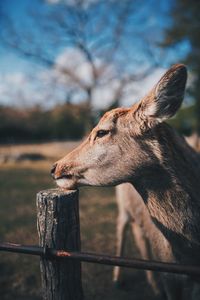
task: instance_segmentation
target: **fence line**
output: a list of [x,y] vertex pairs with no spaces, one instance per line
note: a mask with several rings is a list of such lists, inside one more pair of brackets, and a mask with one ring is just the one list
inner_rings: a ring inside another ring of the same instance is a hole
[[79,212],[79,202],[78,191],[66,191],[58,189],[46,190],[38,193],[36,202],[37,206],[37,224],[39,239],[39,246],[32,246],[7,243],[0,243],[0,251],[4,251],[40,256],[40,269],[42,282],[43,300],[83,300],[83,293],[81,275],[81,261],[85,262],[117,266],[162,272],[190,275],[194,277],[200,276],[200,266],[152,261],[137,259],[131,259],[101,254],[81,252]]
[[50,248],[44,248],[37,246],[31,245],[33,246],[28,246],[16,244],[8,243],[0,243],[0,251],[4,251],[25,254],[38,256],[42,256],[48,258],[69,259],[81,261],[91,263],[95,263],[115,266],[113,265],[129,268],[133,268],[145,270],[150,270],[154,271],[172,273],[190,275],[196,276],[200,276],[200,266],[192,265],[181,264],[161,262],[157,261],[151,261],[139,259],[130,258],[124,258],[116,256],[112,256],[103,254],[99,254],[86,252],[74,252],[70,251],[58,250]]

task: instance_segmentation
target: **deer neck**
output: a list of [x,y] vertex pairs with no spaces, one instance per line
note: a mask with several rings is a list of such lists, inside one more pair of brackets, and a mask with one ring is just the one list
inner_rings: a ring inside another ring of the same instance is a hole
[[200,157],[194,150],[187,145],[184,139],[178,136],[174,130],[167,125],[165,125],[158,130],[158,128],[155,129],[155,137],[148,143],[151,150],[150,154],[153,159],[141,165],[135,173],[132,179],[132,183],[142,197],[150,213],[152,219],[156,225],[162,232],[167,239],[171,242],[171,245],[175,245],[175,251],[178,256],[186,254],[189,248],[197,248],[197,255],[200,256],[200,203],[199,199],[200,181]]

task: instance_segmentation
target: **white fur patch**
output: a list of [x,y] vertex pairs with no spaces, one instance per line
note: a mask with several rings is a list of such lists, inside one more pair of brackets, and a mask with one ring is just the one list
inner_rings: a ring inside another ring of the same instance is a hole
[[67,188],[69,184],[68,180],[63,178],[62,180],[62,178],[57,180],[56,179],[56,183],[59,187],[63,188]]
[[146,108],[145,113],[147,116],[154,116],[156,114],[157,110],[157,104],[154,102],[152,103]]

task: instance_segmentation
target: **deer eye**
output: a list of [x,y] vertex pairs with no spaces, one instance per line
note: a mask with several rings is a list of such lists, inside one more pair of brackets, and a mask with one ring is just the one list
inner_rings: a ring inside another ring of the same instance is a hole
[[97,130],[97,134],[96,137],[101,138],[109,133],[109,130],[99,130],[98,132]]

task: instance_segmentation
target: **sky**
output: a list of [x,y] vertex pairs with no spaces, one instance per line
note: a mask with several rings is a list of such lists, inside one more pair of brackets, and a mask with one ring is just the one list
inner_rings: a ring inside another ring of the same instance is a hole
[[[83,82],[90,82],[91,71],[89,66],[80,52],[74,46],[73,41],[67,40],[66,35],[62,30],[56,31],[53,42],[51,39],[51,34],[55,27],[50,27],[46,13],[54,10],[59,2],[59,0],[44,1],[40,0],[9,0],[0,2],[0,10],[11,19],[11,28],[0,21],[1,29],[4,38],[0,46],[0,103],[5,104],[27,106],[37,104],[49,106],[66,100],[66,93],[73,93],[73,101],[78,102],[84,100],[85,95],[83,91],[69,80],[63,80],[63,76],[55,70],[55,65],[60,63],[73,69]],[[102,66],[106,65],[107,76],[113,77],[112,81],[102,83],[99,87],[94,90],[93,99],[95,107],[107,106],[112,99],[112,93],[119,83],[118,77],[120,72],[135,74],[152,63],[148,55],[148,49],[149,45],[152,41],[156,43],[161,41],[163,36],[163,31],[171,22],[169,14],[173,2],[163,0],[159,1],[151,0],[144,0],[138,2],[141,6],[137,13],[133,13],[128,19],[125,27],[127,32],[122,35],[120,49],[117,53],[114,59],[110,62],[105,61],[104,57],[110,41],[112,32],[112,18],[114,18],[114,12],[109,11],[110,19],[107,20],[108,24],[103,27],[101,32],[102,38],[102,42],[95,31],[104,8],[102,4],[97,8],[89,5],[96,0],[88,0],[86,9],[89,16],[89,20],[88,25],[82,25],[86,31],[85,39],[88,46],[94,54],[95,60],[95,64]],[[189,46],[186,41],[176,48],[163,53],[158,46],[153,47],[153,54],[159,61],[156,68],[143,80],[131,83],[127,88],[122,105],[128,105],[140,98],[147,92],[171,63],[180,61],[189,50]],[[23,38],[15,40],[15,32],[20,32],[20,35],[25,36],[27,40],[30,39],[30,43],[25,46],[32,50],[37,47],[41,48],[46,58],[51,59],[52,63],[51,65],[44,64],[39,61],[23,55],[21,52],[15,50],[4,41],[11,37],[12,42],[23,44]],[[69,8],[65,16],[72,29],[76,28],[76,15],[73,8],[73,0],[66,0]],[[39,27],[44,20],[47,27]],[[132,30],[135,35],[133,39]],[[101,43],[98,47],[99,39]]]

